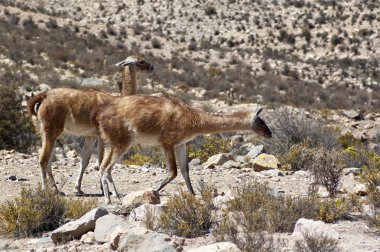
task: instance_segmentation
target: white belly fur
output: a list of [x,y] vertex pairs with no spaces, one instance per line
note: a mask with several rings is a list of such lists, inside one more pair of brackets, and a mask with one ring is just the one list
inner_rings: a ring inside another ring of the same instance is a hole
[[67,118],[65,122],[64,131],[72,135],[82,136],[86,136],[97,135],[97,132],[95,127],[89,127],[86,125],[79,125],[72,120],[72,118]]
[[138,133],[140,134],[135,134],[134,141],[135,144],[138,144],[152,146],[160,145],[158,136],[153,134],[146,134]]

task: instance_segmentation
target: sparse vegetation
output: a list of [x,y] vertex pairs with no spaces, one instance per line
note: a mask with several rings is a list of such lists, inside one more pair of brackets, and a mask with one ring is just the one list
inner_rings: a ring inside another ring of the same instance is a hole
[[209,204],[205,204],[203,200],[198,198],[191,194],[186,192],[182,192],[177,195],[170,197],[168,203],[162,214],[159,221],[159,226],[168,233],[177,235],[185,237],[195,237],[203,235],[209,232],[212,222],[212,217],[210,209]]
[[190,159],[197,158],[198,158],[203,162],[207,161],[208,158],[216,154],[229,152],[230,148],[228,140],[214,135],[209,136],[196,138],[199,139],[192,142],[192,143],[188,144],[188,155]]
[[160,147],[155,147],[151,148],[147,147],[143,147],[139,145],[136,145],[131,148],[126,155],[124,162],[125,165],[143,165],[147,163],[158,165],[162,165],[164,162],[162,155],[162,151]]
[[304,240],[297,240],[295,244],[295,251],[298,252],[318,252],[322,251],[327,252],[338,252],[339,248],[337,247],[338,241],[334,239],[328,237],[327,234],[321,235],[307,233],[303,233]]
[[311,161],[309,165],[312,173],[314,177],[316,183],[320,184],[326,187],[327,191],[329,192],[332,197],[336,196],[341,177],[342,177],[342,171],[344,167],[344,161],[343,156],[341,152],[335,149],[329,150],[323,147],[319,147],[321,148],[316,148],[311,157]]
[[32,123],[29,117],[23,112],[21,104],[21,97],[16,88],[11,83],[10,85],[0,84],[0,149],[15,149],[21,152],[28,152],[35,143],[37,139],[36,135],[34,133],[34,128]]
[[[279,196],[275,196],[271,190],[266,186],[255,182],[237,189],[235,199],[228,203],[227,207],[224,211],[224,216],[221,222],[217,226],[215,233],[218,239],[231,241],[236,244],[243,250],[248,250],[252,245],[252,235],[256,236],[263,233],[282,232],[292,232],[296,221],[301,218],[320,220],[327,222],[333,222],[340,219],[349,218],[349,213],[352,208],[350,200],[344,199],[330,200],[320,199],[314,196],[295,198]],[[264,239],[263,244],[267,244]]]
[[68,218],[78,218],[96,206],[96,201],[71,200],[61,197],[51,189],[43,190],[40,185],[35,189],[24,187],[16,198],[8,200],[0,205],[0,234],[5,236],[17,238],[27,237],[39,235],[43,232],[53,230],[63,223],[65,217]]
[[[307,140],[310,146],[322,146],[327,149],[331,149],[338,145],[338,135],[333,129],[326,127],[320,119],[313,118],[309,118],[304,114],[298,115],[294,114],[287,109],[278,109],[272,123],[272,130],[274,133],[274,139],[266,142],[272,153],[283,155],[288,153],[294,144],[301,144]],[[294,152],[296,147],[294,147]]]

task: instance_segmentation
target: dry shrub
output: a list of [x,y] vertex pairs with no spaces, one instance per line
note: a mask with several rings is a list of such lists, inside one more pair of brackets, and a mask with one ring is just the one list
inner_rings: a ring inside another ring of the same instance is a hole
[[49,231],[59,227],[60,223],[62,222],[65,209],[65,200],[57,194],[52,189],[44,190],[39,186],[35,189],[22,188],[19,196],[12,200],[8,200],[0,205],[0,233],[3,235],[17,238],[35,236],[45,231]]
[[326,187],[327,191],[329,192],[331,196],[335,196],[337,193],[338,187],[340,183],[340,180],[342,176],[342,171],[345,165],[343,157],[342,152],[335,149],[329,150],[323,147],[319,147],[321,148],[316,148],[311,158],[310,167],[309,167],[314,177],[315,182]]
[[212,218],[211,211],[209,208],[209,204],[205,204],[203,200],[198,198],[191,194],[186,192],[182,192],[169,198],[167,205],[160,217],[159,222],[159,227],[168,233],[184,237],[196,237],[201,236],[209,232],[212,222]]
[[311,161],[311,158],[313,154],[314,148],[311,147],[311,142],[307,139],[301,143],[295,144],[290,148],[289,152],[284,155],[280,157],[280,161],[283,165],[281,166],[287,170],[295,170],[293,171],[302,170],[307,170],[308,167]]
[[[247,185],[237,190],[234,199],[228,203],[223,215],[222,220],[216,225],[215,234],[218,240],[226,240],[235,243],[240,249],[250,251],[258,251],[249,249],[258,241],[251,240],[256,236],[270,237],[268,234],[275,232],[293,232],[294,226],[298,219],[303,218],[333,222],[340,219],[347,219],[350,217],[349,213],[352,208],[351,200],[347,199],[321,199],[313,195],[306,197],[295,198],[280,196],[275,196],[271,190],[265,185],[254,182]],[[263,248],[267,242],[263,240],[262,243]]]
[[326,235],[321,234],[323,235],[312,234],[305,232],[307,233],[303,233],[304,240],[300,240],[296,241],[295,246],[295,251],[298,252],[322,252],[320,251],[327,252],[335,252],[339,251],[338,246],[337,248],[338,241],[332,238],[330,238]]
[[33,125],[29,117],[23,112],[21,104],[21,97],[16,88],[12,85],[6,85],[0,84],[0,149],[14,149],[21,152],[25,152],[29,151],[37,137],[34,133]]
[[98,203],[98,201],[94,199],[85,200],[81,199],[67,199],[65,205],[65,211],[64,216],[67,218],[74,219],[78,219],[91,210],[97,207]]
[[266,140],[266,145],[272,153],[283,155],[289,152],[290,148],[295,144],[299,144],[307,140],[309,141],[311,146],[323,146],[329,150],[338,145],[337,134],[333,129],[326,127],[324,123],[320,120],[315,118],[308,118],[302,114],[298,116],[287,109],[278,109],[273,118],[272,125],[273,137],[270,141]]
[[80,200],[74,200],[66,199],[58,195],[56,192],[49,188],[45,190],[39,185],[36,189],[30,188],[22,188],[20,194],[13,199],[0,204],[0,234],[5,236],[17,238],[35,236],[40,234],[45,231],[50,231],[56,229],[63,223],[65,218],[77,219],[92,209],[96,207],[97,203],[95,200],[90,200],[86,201]]
[[124,164],[127,165],[143,165],[147,163],[158,165],[163,165],[164,163],[161,147],[148,147],[137,145],[132,147],[126,155],[126,159],[124,160]]
[[[372,152],[368,152],[368,160],[369,158],[368,166],[364,166],[363,171],[361,174],[361,179],[363,180],[367,187],[368,195],[368,199],[371,204],[377,209],[380,209],[380,194],[379,190],[380,186],[380,155],[377,154]],[[380,217],[377,218],[380,220]]]
[[152,230],[156,230],[158,227],[158,219],[154,212],[155,211],[151,208],[147,208],[146,210],[146,214],[144,220],[143,218],[143,223],[146,228]]
[[215,135],[209,135],[211,136],[200,137],[196,139],[198,140],[191,142],[188,146],[188,151],[187,151],[189,159],[198,158],[203,162],[207,161],[208,158],[216,154],[229,152],[230,149],[229,140]]

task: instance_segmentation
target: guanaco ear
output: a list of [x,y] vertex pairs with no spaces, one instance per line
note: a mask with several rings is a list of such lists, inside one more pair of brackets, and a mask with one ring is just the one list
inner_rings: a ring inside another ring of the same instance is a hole
[[124,60],[115,64],[115,66],[124,67],[132,64],[136,64],[136,60],[134,59],[132,59],[128,57],[129,58],[127,58]]
[[255,115],[255,118],[258,117],[261,112],[262,112],[263,108],[262,106],[261,108],[259,108]]

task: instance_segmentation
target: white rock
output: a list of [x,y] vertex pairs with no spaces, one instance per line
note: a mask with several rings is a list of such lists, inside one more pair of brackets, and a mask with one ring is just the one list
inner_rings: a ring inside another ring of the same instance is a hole
[[219,166],[224,164],[226,162],[230,160],[233,160],[233,155],[229,153],[222,153],[211,156],[204,164],[203,163],[204,168],[215,168],[215,166]]
[[263,149],[263,145],[259,145],[257,146],[253,146],[246,156],[245,157],[245,158],[252,159],[256,158],[262,151]]
[[91,231],[83,235],[82,236],[80,240],[82,243],[87,244],[94,244],[96,242],[95,237],[95,236],[94,232]]
[[236,244],[229,242],[219,242],[217,243],[212,244],[208,245],[205,245],[197,248],[189,249],[188,252],[206,252],[204,251],[211,252],[239,252],[241,251],[237,246]]
[[50,236],[54,243],[61,243],[59,242],[70,240],[74,238],[79,239],[84,234],[90,231],[94,231],[96,221],[103,216],[108,214],[108,210],[100,207],[92,210],[83,216],[79,219],[65,224],[52,232],[51,236]]
[[162,205],[146,204],[144,204],[132,210],[128,218],[129,221],[142,221],[146,220],[147,216],[148,213],[153,214],[153,215],[155,218],[159,218],[163,210],[163,209]]
[[126,219],[120,216],[113,214],[109,214],[107,215],[102,217],[97,220],[96,223],[94,232],[96,241],[103,243],[108,242],[110,242],[111,234],[117,231],[118,232],[125,233],[125,232],[133,227]]
[[236,168],[240,168],[240,163],[233,160],[230,160],[226,162],[221,166],[221,168],[228,169]]
[[332,228],[322,221],[316,221],[308,219],[302,218],[296,222],[296,224],[292,236],[299,236],[299,234],[303,234],[307,233],[311,235],[315,235],[326,236],[333,239],[339,239],[339,234]]
[[146,191],[134,191],[130,193],[123,197],[122,202],[123,206],[134,206],[136,207],[146,203],[151,204],[158,204],[160,203],[160,199],[159,195],[156,191],[150,190]]
[[178,252],[175,248],[165,241],[164,236],[156,232],[150,232],[146,233],[142,232],[144,230],[132,230],[129,232],[124,234],[120,239],[118,251],[139,251],[162,252]]

